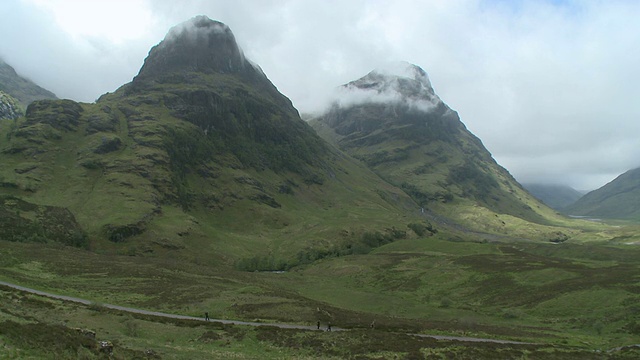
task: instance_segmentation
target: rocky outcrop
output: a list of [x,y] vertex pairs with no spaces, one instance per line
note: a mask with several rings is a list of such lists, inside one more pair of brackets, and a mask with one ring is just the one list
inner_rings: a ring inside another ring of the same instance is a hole
[[24,114],[19,107],[17,102],[14,98],[2,91],[0,91],[0,120],[5,119],[16,119]]
[[27,120],[24,126],[34,125],[39,123],[49,125],[54,128],[60,130],[73,131],[77,129],[80,117],[83,110],[81,105],[71,100],[41,100],[32,103],[27,109],[26,114]]
[[0,201],[0,239],[18,242],[58,242],[67,245],[81,247],[87,246],[88,242],[86,235],[71,212],[65,208],[54,206],[37,205],[12,196],[1,196]]

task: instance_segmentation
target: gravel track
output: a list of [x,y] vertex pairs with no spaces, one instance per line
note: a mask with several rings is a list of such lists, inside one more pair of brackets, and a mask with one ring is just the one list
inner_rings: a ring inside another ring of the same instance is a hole
[[[102,303],[99,303],[101,307],[130,313],[154,316],[166,318],[207,322],[203,317],[198,317],[166,313]],[[297,329],[304,330],[325,331],[324,327],[318,330],[316,325],[311,326],[305,325],[278,323],[274,323],[252,322],[236,320],[218,319],[210,318],[209,321],[225,324],[249,326],[270,326],[285,329]],[[92,301],[75,297],[55,294],[30,288],[7,282],[0,281],[0,286],[2,286],[17,290],[50,298],[87,305],[95,304]],[[478,338],[458,336],[451,336],[420,334],[408,334],[408,335],[426,338],[449,341],[474,342],[523,345],[531,345],[532,343],[496,339]],[[349,330],[332,326],[332,331],[347,331]]]

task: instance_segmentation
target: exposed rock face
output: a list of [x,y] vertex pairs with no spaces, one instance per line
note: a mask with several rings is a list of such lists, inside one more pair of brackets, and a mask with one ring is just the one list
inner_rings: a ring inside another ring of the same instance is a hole
[[15,119],[23,115],[22,110],[18,107],[17,102],[14,98],[2,91],[0,91],[0,119]]
[[0,196],[0,239],[21,242],[42,242],[53,241],[74,246],[87,246],[86,236],[73,215],[68,209],[54,206],[45,206],[33,204],[12,196]]
[[40,100],[29,105],[26,112],[27,120],[26,124],[27,126],[39,123],[50,125],[52,127],[59,130],[73,131],[77,128],[83,108],[77,103],[71,100]]

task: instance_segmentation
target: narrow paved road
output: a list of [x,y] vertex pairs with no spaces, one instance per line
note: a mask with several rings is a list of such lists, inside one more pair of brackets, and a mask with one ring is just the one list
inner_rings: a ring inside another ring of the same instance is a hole
[[[132,313],[162,317],[167,318],[200,321],[207,321],[202,317],[197,317],[173,314],[152,311],[141,309],[101,303],[100,306],[111,309]],[[2,281],[0,281],[0,285],[21,291],[56,299],[88,305],[94,304],[94,302],[84,299],[50,293]],[[507,340],[451,336],[419,334],[408,334],[408,335],[427,338],[431,338],[439,340],[473,342],[484,342],[504,344],[529,345],[533,343],[520,342]],[[211,318],[209,322],[216,322],[226,324],[252,326],[271,326],[286,329],[317,330],[317,326],[312,326],[278,323],[273,323],[251,322],[234,320],[216,319]],[[349,330],[336,327],[332,327],[332,331],[347,331]]]

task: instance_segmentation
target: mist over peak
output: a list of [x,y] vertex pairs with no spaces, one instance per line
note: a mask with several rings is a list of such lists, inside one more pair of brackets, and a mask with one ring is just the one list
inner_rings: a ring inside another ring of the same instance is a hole
[[433,91],[430,81],[426,72],[418,66],[404,61],[398,61],[394,62],[390,62],[382,65],[372,71],[383,76],[391,77],[412,79],[419,82],[426,89]]
[[171,28],[164,39],[174,41],[183,38],[185,38],[191,41],[200,41],[212,35],[223,37],[228,37],[235,41],[235,39],[231,30],[227,25],[221,22],[213,20],[203,15],[198,15],[191,19],[175,26]]
[[210,19],[204,15],[200,15],[175,26],[170,29],[163,41],[151,49],[138,75],[134,81],[149,78],[162,77],[169,73],[180,71],[232,74],[243,74],[252,77],[258,75],[264,77],[262,70],[256,65],[246,59],[243,52],[238,45],[230,28],[224,23]]
[[429,112],[442,103],[432,87],[427,74],[421,67],[402,61],[389,63],[375,69],[360,79],[348,83],[338,88],[335,95],[334,104],[341,107],[347,107],[369,103],[405,105],[415,110]]

